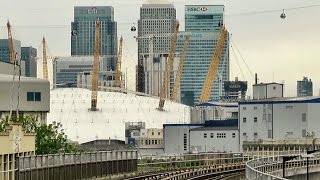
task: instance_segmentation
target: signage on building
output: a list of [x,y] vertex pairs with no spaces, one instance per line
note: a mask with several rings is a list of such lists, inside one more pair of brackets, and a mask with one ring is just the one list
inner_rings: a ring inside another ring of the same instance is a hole
[[202,7],[188,7],[187,11],[207,11],[208,9],[208,8],[204,6]]
[[95,7],[93,7],[87,10],[88,15],[89,14],[98,14],[98,9]]

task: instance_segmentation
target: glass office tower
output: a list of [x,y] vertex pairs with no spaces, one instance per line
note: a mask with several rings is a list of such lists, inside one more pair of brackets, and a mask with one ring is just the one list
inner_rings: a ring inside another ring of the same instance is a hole
[[[191,34],[189,46],[181,79],[181,102],[188,105],[193,105],[199,101],[202,88],[205,81],[209,66],[219,38],[221,25],[224,20],[224,5],[185,5],[185,30],[186,32],[181,32],[178,43],[178,52],[182,51],[184,36],[185,33],[189,33]],[[224,92],[223,87],[224,81],[229,81],[229,38],[227,38],[224,47],[220,61],[219,69],[211,93],[210,100],[218,100],[222,96],[224,96]]]
[[115,70],[116,59],[117,53],[117,24],[114,20],[114,8],[110,6],[98,6],[94,7],[90,6],[75,6],[74,9],[74,20],[71,24],[71,56],[80,56],[93,55],[94,51],[95,29],[96,21],[99,20],[101,21],[101,55],[107,57],[108,59],[107,63],[103,65],[102,70]]

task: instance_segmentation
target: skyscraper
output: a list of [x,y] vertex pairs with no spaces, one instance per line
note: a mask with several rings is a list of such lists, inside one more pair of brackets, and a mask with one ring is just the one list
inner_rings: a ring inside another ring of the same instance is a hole
[[114,20],[114,8],[110,6],[99,6],[95,7],[87,6],[75,6],[74,9],[74,20],[71,24],[71,55],[74,56],[93,55],[94,51],[95,29],[96,21],[99,20],[101,21],[101,55],[107,57],[108,59],[107,63],[103,64],[101,71],[102,70],[115,70],[116,59],[117,53],[117,24]]
[[[171,38],[170,33],[174,33],[175,28],[177,20],[176,19],[176,10],[173,5],[166,0],[147,0],[140,9],[140,18],[138,21],[138,61],[136,83],[136,90],[140,92],[145,92],[145,73],[144,61],[153,61],[161,56],[167,56],[169,53],[171,42]],[[164,60],[166,58],[159,58]]]
[[30,46],[31,47],[21,47],[21,57],[25,62],[25,76],[30,77],[37,77],[37,60],[36,62],[37,54],[37,49],[34,48]]
[[[0,39],[0,61],[7,62],[9,63],[10,61],[10,53],[8,39]],[[13,47],[16,54],[16,59],[19,63],[19,61],[21,57],[21,41],[13,39]]]
[[299,81],[297,81],[297,95],[298,97],[309,96],[313,96],[313,84],[311,80],[311,78],[309,81],[307,77],[303,77],[303,80]]
[[[190,40],[181,80],[181,102],[188,105],[193,105],[200,100],[199,99],[203,85],[205,81],[209,66],[219,38],[221,26],[224,20],[224,5],[185,5],[185,30],[187,31],[179,36],[178,48],[178,52],[181,52],[185,33],[191,33]],[[225,81],[229,81],[229,37],[225,43],[221,58],[219,67],[215,81],[211,93],[210,100],[217,100],[220,96],[224,96],[223,85]]]

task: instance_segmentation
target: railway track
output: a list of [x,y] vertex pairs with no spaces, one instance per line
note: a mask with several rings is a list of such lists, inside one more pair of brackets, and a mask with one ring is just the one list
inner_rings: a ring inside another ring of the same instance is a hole
[[[246,169],[242,168],[240,169],[228,170],[226,171],[216,172],[199,175],[192,177],[187,178],[183,178],[183,179],[194,180],[209,180],[207,179],[214,180],[223,180],[234,176],[238,176],[242,174],[245,170]],[[186,171],[173,171],[175,172],[160,173],[145,175],[134,177],[124,179],[127,180],[152,180],[171,179],[177,179],[173,177],[183,173],[186,173]]]
[[246,170],[244,169],[234,169],[236,170],[232,170],[221,172],[217,172],[201,175],[189,178],[187,179],[190,180],[222,180],[237,176],[241,175]]

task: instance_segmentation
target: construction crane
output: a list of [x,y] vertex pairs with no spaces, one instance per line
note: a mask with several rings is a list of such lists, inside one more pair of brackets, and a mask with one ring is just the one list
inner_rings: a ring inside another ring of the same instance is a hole
[[164,79],[160,94],[160,99],[158,109],[159,110],[163,111],[164,103],[165,103],[165,99],[167,95],[169,81],[170,79],[170,75],[172,67],[174,60],[175,53],[176,49],[178,33],[179,29],[179,22],[177,22],[176,25],[175,31],[171,40],[171,44],[169,57],[168,61],[166,65],[166,70]]
[[201,103],[208,102],[211,94],[212,87],[216,77],[219,66],[220,61],[224,45],[228,35],[228,33],[224,26],[221,27],[220,35],[215,51],[212,57],[210,65],[208,71],[202,90],[200,97],[200,100],[199,100]]
[[118,51],[117,66],[116,64],[115,80],[115,87],[120,87],[121,89],[121,78],[122,74],[121,70],[122,58],[122,53],[123,39],[121,35],[120,42]]
[[42,40],[43,52],[43,64],[42,62],[43,68],[43,79],[49,80],[48,79],[48,71],[47,58],[47,54],[46,47],[47,47],[45,38],[44,36]]
[[10,63],[13,64],[16,62],[16,56],[13,43],[13,39],[12,34],[11,25],[9,21],[9,19],[7,23],[8,36],[9,52],[10,50],[9,54],[10,52]]
[[176,101],[177,99],[177,95],[180,85],[180,83],[182,72],[184,65],[184,64],[186,57],[187,50],[189,45],[190,35],[191,34],[186,34],[185,37],[183,49],[181,56],[179,65],[177,74],[175,79],[174,86],[171,98],[172,101]]
[[101,23],[99,20],[96,22],[95,35],[94,54],[93,69],[92,83],[92,87],[91,92],[92,92],[91,97],[91,111],[97,111],[97,100],[98,86],[99,68],[99,64],[100,48],[101,42],[100,44],[101,38],[100,34],[101,28]]

